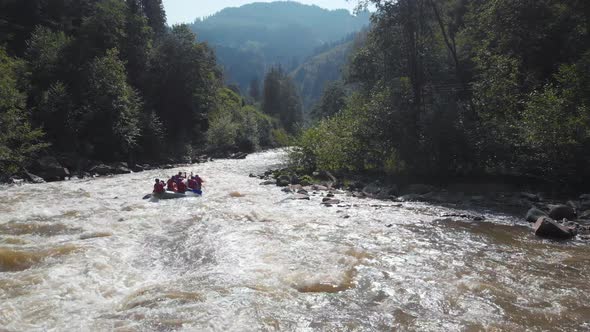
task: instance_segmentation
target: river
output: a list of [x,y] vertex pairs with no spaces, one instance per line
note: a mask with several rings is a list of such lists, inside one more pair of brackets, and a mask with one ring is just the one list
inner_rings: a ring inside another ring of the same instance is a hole
[[[342,200],[354,207],[323,207],[320,195],[307,200],[292,200],[276,186],[260,186],[260,180],[247,176],[280,165],[285,155],[280,150],[250,155],[246,160],[223,160],[171,170],[161,170],[110,177],[4,188],[0,193],[0,331],[16,331],[334,331],[493,331],[590,330],[590,251],[587,244],[575,242],[558,243],[535,238],[526,223],[514,217],[488,211],[476,211],[487,218],[483,222],[443,219],[441,214],[461,212],[423,203],[405,203],[401,206],[383,206],[384,202],[341,196]],[[157,176],[161,178],[179,171],[196,172],[206,180],[204,197],[154,202],[142,199]]]

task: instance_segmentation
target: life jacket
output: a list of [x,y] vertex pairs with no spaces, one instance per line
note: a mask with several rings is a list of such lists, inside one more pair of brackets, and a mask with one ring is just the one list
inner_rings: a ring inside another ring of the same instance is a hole
[[177,185],[177,191],[180,193],[185,193],[187,188],[183,181],[179,181]]
[[165,192],[165,189],[163,183],[159,182],[154,185],[154,193],[161,193]]
[[177,188],[176,184],[173,179],[169,179],[167,183],[167,190],[172,191],[177,191]]
[[197,181],[193,178],[191,178],[188,182],[188,187],[191,189],[196,189],[197,187]]

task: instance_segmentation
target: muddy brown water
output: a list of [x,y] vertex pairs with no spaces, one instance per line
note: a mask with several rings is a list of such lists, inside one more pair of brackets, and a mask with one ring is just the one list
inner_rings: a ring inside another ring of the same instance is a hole
[[[309,201],[290,200],[277,186],[259,186],[260,180],[247,177],[251,173],[259,173],[283,163],[284,152],[275,151],[251,155],[246,160],[224,160],[172,170],[148,172],[95,179],[6,188],[0,191],[0,328],[9,331],[394,331],[569,331],[590,330],[590,249],[583,242],[554,242],[535,238],[526,223],[512,216],[490,211],[467,211],[420,203],[406,203],[379,208],[383,203],[337,195],[343,206],[323,207],[320,194]],[[178,171],[197,172],[206,180],[204,197],[154,202],[141,200],[156,177],[163,178]],[[476,222],[442,215],[485,214],[485,221]]]

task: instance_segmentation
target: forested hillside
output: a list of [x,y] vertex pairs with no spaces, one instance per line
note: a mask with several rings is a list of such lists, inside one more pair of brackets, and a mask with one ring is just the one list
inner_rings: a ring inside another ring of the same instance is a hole
[[220,64],[223,68],[228,82],[238,84],[244,92],[253,78],[261,80],[267,70],[272,66],[279,65],[287,71],[293,70],[318,47],[341,40],[349,34],[357,32],[369,23],[369,13],[364,13],[354,16],[346,10],[329,11],[315,6],[304,5],[296,2],[273,2],[271,3],[255,3],[236,8],[227,8],[212,16],[196,21],[190,26],[200,40],[207,41],[215,50]]
[[590,159],[586,153],[590,147],[590,5],[588,1],[574,0],[565,2],[556,0],[526,1],[409,0],[391,1],[370,0],[377,10],[366,45],[356,53],[350,65],[348,80],[360,89],[350,97],[330,91],[344,107],[337,114],[327,117],[301,136],[299,153],[293,158],[302,168],[346,171],[375,171],[390,174],[439,175],[525,175],[564,182],[581,183],[590,179]]
[[[59,170],[63,166],[79,173],[92,165],[92,160],[105,162],[126,161],[132,168],[136,161],[187,160],[198,153],[223,149],[229,151],[242,150],[251,151],[261,147],[275,146],[286,134],[282,128],[296,126],[274,109],[271,115],[264,114],[258,105],[248,105],[242,97],[224,86],[221,69],[217,65],[214,52],[185,25],[168,27],[161,0],[8,0],[0,3],[0,177],[5,178],[35,164],[40,156],[51,156],[49,164]],[[60,171],[58,178],[67,175]]]
[[[319,48],[300,65],[290,73],[302,96],[303,108],[306,112],[310,113],[322,95],[324,91],[330,83],[342,80],[346,74],[349,62],[353,53],[362,46],[366,39],[366,30],[353,34],[338,42],[325,45]],[[311,116],[308,113],[307,117]]]

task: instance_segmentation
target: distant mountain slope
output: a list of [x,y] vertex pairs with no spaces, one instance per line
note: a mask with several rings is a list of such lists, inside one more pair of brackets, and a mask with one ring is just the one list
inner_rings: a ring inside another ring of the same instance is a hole
[[352,41],[348,41],[324,52],[310,58],[290,73],[299,88],[303,101],[304,110],[309,110],[313,105],[320,98],[326,83],[332,81],[339,80],[342,76],[342,71],[346,63],[352,48]]
[[304,110],[309,111],[321,97],[326,83],[343,79],[343,75],[347,64],[352,54],[364,44],[367,31],[363,30],[358,33],[351,35],[339,42],[321,48],[313,55],[308,58],[300,65],[290,73],[300,91],[303,101]]
[[239,84],[244,90],[253,78],[261,79],[266,69],[272,65],[281,64],[286,71],[294,69],[319,46],[339,40],[352,33],[358,31],[369,23],[370,13],[352,15],[346,10],[328,10],[315,6],[305,5],[294,2],[274,2],[270,3],[255,3],[236,8],[227,8],[212,16],[194,22],[191,26],[200,40],[208,42],[217,52],[219,63],[224,67],[228,81]]

